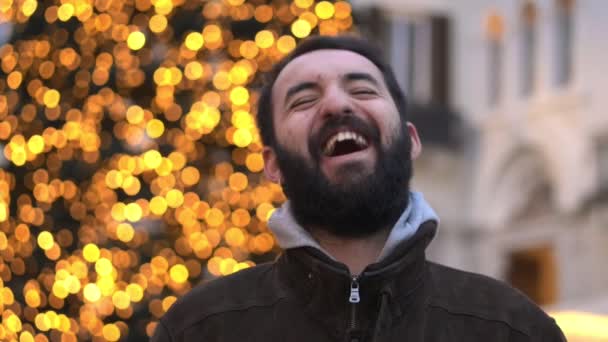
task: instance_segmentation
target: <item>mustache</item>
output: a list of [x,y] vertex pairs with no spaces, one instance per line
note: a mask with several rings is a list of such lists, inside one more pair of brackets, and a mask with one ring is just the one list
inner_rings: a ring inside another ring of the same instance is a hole
[[360,134],[367,138],[368,141],[379,146],[380,140],[380,133],[377,127],[366,122],[362,119],[353,115],[342,115],[338,116],[332,116],[326,120],[321,128],[310,136],[308,143],[309,152],[314,159],[318,161],[322,155],[323,145],[328,139],[340,129],[347,128]]

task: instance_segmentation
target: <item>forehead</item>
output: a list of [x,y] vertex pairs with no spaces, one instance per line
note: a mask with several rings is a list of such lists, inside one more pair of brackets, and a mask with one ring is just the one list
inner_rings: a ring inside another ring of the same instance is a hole
[[272,92],[273,104],[284,95],[289,86],[302,82],[321,82],[337,78],[353,72],[363,73],[367,73],[376,78],[379,82],[383,83],[383,77],[381,71],[367,58],[357,53],[348,50],[328,49],[323,49],[310,52],[297,57],[287,64],[279,74],[273,86]]

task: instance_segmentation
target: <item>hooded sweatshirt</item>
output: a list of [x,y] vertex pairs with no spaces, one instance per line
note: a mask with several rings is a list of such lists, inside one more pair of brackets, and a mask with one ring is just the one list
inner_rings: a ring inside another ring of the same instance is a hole
[[[379,262],[387,256],[402,242],[413,236],[417,231],[421,224],[427,221],[432,220],[438,224],[439,220],[438,216],[426,201],[421,193],[417,192],[410,192],[409,204],[391,229],[387,240],[376,261]],[[288,249],[302,247],[311,247],[317,249],[325,254],[333,260],[336,260],[332,255],[322,248],[309,232],[296,221],[291,211],[291,201],[286,201],[284,205],[275,211],[269,219],[268,226],[275,235],[280,246],[284,249]]]

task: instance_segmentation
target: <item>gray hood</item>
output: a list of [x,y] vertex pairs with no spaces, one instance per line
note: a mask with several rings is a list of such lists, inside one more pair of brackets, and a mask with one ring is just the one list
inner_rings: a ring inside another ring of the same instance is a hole
[[[427,221],[432,220],[439,223],[439,219],[437,215],[426,201],[421,193],[417,192],[410,192],[410,199],[409,204],[392,229],[377,261],[380,261],[392,252],[398,244],[408,239],[416,233],[421,224]],[[335,258],[322,248],[309,232],[297,223],[291,212],[290,205],[290,201],[287,202],[273,213],[269,220],[268,225],[271,230],[274,234],[279,244],[283,249],[287,249],[301,247],[310,247],[315,248],[321,251],[329,257],[335,260]]]

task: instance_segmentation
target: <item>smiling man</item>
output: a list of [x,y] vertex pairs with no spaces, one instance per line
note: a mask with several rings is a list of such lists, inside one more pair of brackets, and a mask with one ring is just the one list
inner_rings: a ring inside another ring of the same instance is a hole
[[435,234],[439,219],[420,194],[409,190],[413,161],[422,150],[415,126],[407,121],[405,98],[390,68],[370,44],[358,37],[312,37],[301,44],[274,68],[259,100],[258,123],[264,144],[265,171],[268,178],[282,185],[288,200],[271,218],[269,224],[284,252],[276,262],[258,266],[198,287],[179,300],[160,321],[153,340],[158,341],[450,341],[564,341],[562,333],[551,318],[519,292],[493,279],[448,268],[425,260],[425,250]]

